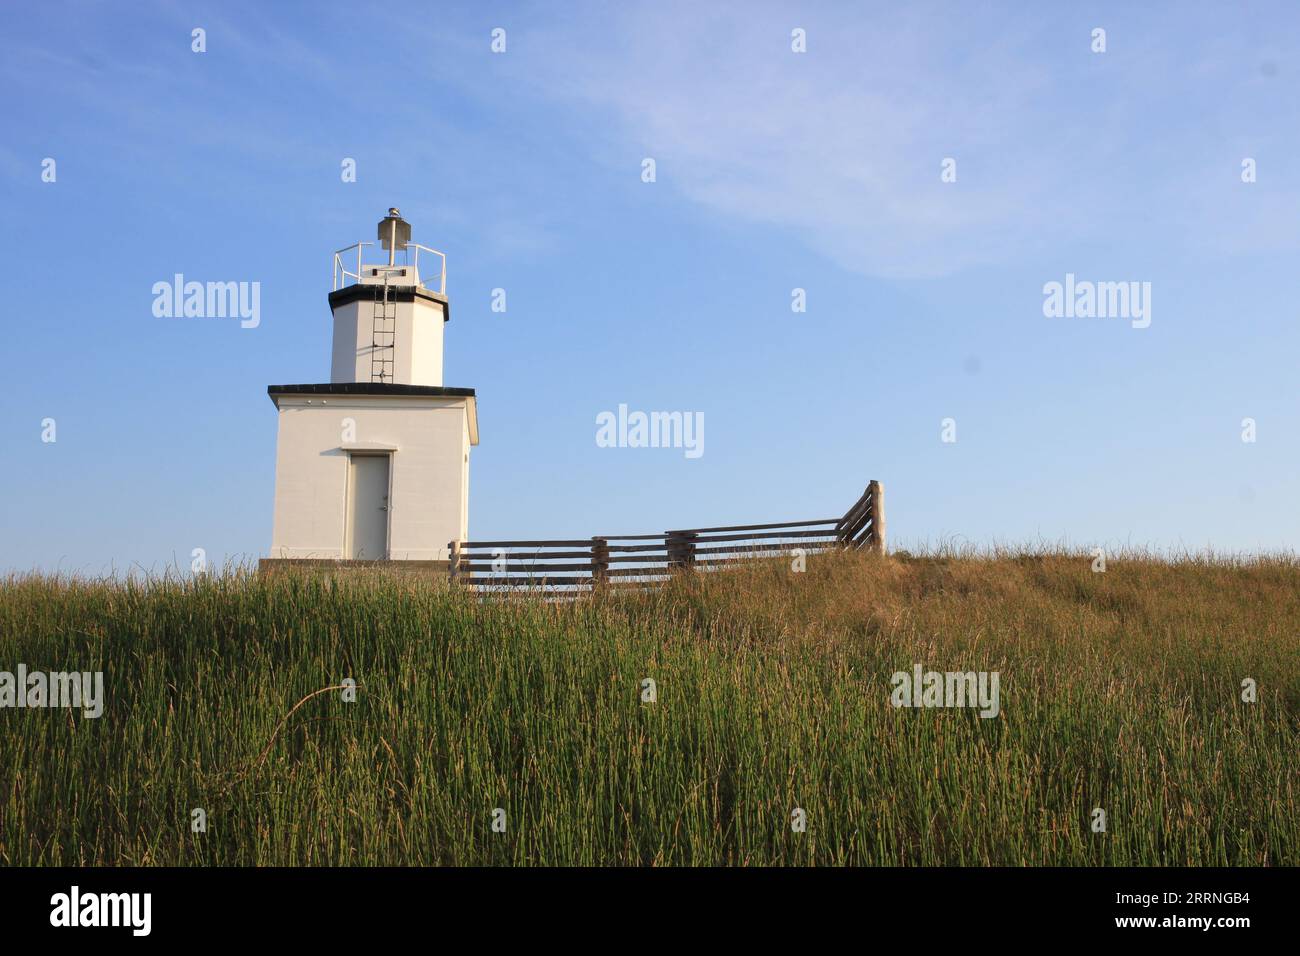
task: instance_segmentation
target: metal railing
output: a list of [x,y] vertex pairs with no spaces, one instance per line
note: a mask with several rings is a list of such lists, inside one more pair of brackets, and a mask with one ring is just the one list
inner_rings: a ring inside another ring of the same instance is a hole
[[[362,283],[363,269],[367,266],[363,261],[364,247],[376,245],[373,241],[362,241],[333,252],[333,275],[332,290],[335,291],[348,285]],[[419,275],[419,259],[422,252],[439,258],[437,275],[427,280],[422,278],[420,286],[434,292],[445,295],[446,277],[446,258],[444,253],[417,243],[408,242],[406,250],[402,254],[405,260],[400,264],[414,267]],[[355,250],[356,259],[355,272],[348,268],[351,264],[350,254]],[[372,267],[388,269],[387,263],[372,263]]]
[[[332,291],[336,291],[340,288],[350,284],[360,283],[362,266],[362,250],[364,246],[374,245],[374,242],[359,242],[351,246],[335,251],[333,255],[333,276]],[[356,249],[356,272],[349,272],[343,264],[342,255]],[[351,283],[346,280],[353,279]]]

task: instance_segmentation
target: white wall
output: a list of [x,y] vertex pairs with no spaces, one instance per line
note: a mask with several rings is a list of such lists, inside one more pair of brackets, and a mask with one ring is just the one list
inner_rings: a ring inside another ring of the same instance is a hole
[[[370,450],[392,445],[389,556],[396,560],[446,560],[449,541],[467,537],[468,499],[469,399],[463,397],[387,396],[277,396],[279,411],[274,525],[271,558],[343,558],[348,466],[347,446]],[[343,431],[345,418],[355,419],[355,441],[346,441]]]
[[[397,302],[389,308],[396,314],[393,359],[393,383],[440,386],[443,382],[444,311],[441,304],[417,297],[414,302]],[[373,302],[362,300],[339,305],[334,311],[331,375],[331,382],[372,382]]]

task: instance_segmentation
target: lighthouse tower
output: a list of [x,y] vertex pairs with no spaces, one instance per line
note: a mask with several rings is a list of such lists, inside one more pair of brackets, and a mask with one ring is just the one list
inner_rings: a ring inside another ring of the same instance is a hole
[[444,326],[450,317],[445,287],[446,266],[443,254],[410,241],[411,228],[394,207],[378,226],[379,255],[372,242],[360,242],[334,253],[334,284],[328,299],[333,316],[331,373],[329,383],[269,386],[268,392],[278,411],[278,430],[272,559],[446,561],[449,541],[467,538],[469,451],[478,441],[475,390],[443,385]]

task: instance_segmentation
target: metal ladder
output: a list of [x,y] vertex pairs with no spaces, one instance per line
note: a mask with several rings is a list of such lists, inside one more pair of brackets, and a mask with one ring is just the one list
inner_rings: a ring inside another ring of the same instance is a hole
[[372,326],[371,381],[378,383],[393,383],[393,375],[396,313],[396,302],[392,297],[387,275],[385,275],[381,296],[376,294],[373,304]]

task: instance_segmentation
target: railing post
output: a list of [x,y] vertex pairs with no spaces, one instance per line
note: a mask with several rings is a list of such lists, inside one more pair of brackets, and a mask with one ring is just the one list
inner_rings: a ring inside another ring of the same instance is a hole
[[449,541],[449,580],[452,585],[457,585],[459,576],[461,556],[461,544],[458,540]]
[[593,536],[591,550],[591,573],[594,587],[601,587],[607,583],[609,575],[609,547],[606,539]]
[[886,553],[886,528],[883,489],[883,485],[878,481],[874,480],[869,483],[869,489],[871,493],[871,521],[870,544],[871,550],[882,556]]
[[692,569],[696,560],[695,545],[696,534],[692,532],[676,531],[668,531],[667,536],[667,544],[668,564],[669,568]]

